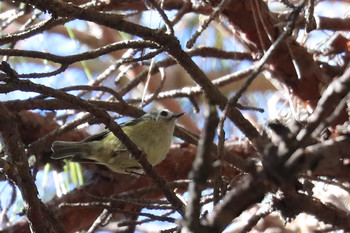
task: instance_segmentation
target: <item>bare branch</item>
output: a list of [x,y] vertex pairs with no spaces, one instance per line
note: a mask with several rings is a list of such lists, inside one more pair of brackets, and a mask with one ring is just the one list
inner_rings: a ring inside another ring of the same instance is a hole
[[[26,214],[30,223],[30,227],[33,232],[50,232],[52,227],[56,233],[61,233],[66,232],[61,224],[54,215],[41,201],[38,197],[38,191],[34,182],[34,178],[31,174],[27,160],[27,156],[24,150],[24,147],[19,135],[16,124],[11,113],[6,109],[4,105],[0,102],[0,128],[1,136],[4,140],[5,152],[8,156],[7,162],[8,162],[7,170],[5,172],[6,175],[13,183],[17,185],[21,192],[25,205]],[[41,220],[46,219],[46,222]]]
[[188,191],[189,193],[189,198],[186,209],[186,213],[184,219],[184,232],[197,232],[201,231],[202,227],[200,225],[200,217],[201,207],[200,202],[201,194],[211,173],[212,169],[212,163],[214,158],[211,152],[213,148],[211,146],[215,135],[215,131],[219,120],[217,114],[217,112],[214,105],[209,105],[206,114],[206,120],[204,128],[202,132],[200,140],[198,144],[198,149],[197,153],[196,158],[193,164],[193,167],[189,175],[190,182]]

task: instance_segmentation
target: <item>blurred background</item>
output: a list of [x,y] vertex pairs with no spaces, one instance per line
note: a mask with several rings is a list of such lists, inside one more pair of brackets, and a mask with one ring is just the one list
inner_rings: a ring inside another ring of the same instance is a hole
[[[182,48],[226,98],[232,98],[242,91],[235,106],[259,133],[267,132],[272,137],[268,123],[278,120],[283,126],[295,121],[305,124],[315,108],[324,91],[332,80],[342,75],[348,63],[350,23],[348,19],[349,1],[267,1],[260,0],[238,1],[188,1],[184,0],[144,1],[103,1],[74,0],[59,2],[73,4],[88,10],[115,15],[130,23],[124,31],[102,25],[99,21],[78,19],[75,15],[69,16],[57,9],[58,15],[49,14],[33,1],[0,1],[0,54],[3,64],[1,71],[5,74],[4,64],[8,64],[18,79],[37,85],[38,89],[10,85],[1,77],[0,100],[13,115],[22,141],[41,201],[51,208],[68,232],[177,232],[181,217],[147,176],[136,176],[113,173],[101,165],[72,163],[68,161],[51,161],[51,143],[56,140],[79,141],[106,128],[82,107],[59,98],[55,93],[40,91],[41,86],[69,93],[107,111],[114,120],[119,123],[137,117],[153,108],[165,107],[176,113],[187,113],[178,122],[179,127],[166,160],[156,166],[156,170],[168,181],[171,189],[185,202],[189,199],[188,178],[197,149],[191,138],[196,142],[203,129],[209,100],[203,93],[203,87],[194,81],[188,71],[160,40],[157,36],[167,32],[177,38]],[[226,228],[225,232],[347,232],[340,227],[330,224],[309,213],[297,213],[294,218],[285,218],[272,203],[280,194],[275,190],[266,193],[263,201],[247,208]],[[299,181],[309,186],[312,198],[331,205],[342,213],[349,213],[349,182],[345,159],[342,154],[312,174],[306,173],[298,174]],[[29,232],[20,190],[7,176],[3,166],[0,185],[0,232]],[[214,196],[214,183],[221,179],[219,192],[220,200],[230,190],[236,188],[231,184],[245,173],[232,160],[221,157],[220,174],[210,176],[203,190],[200,205],[203,216],[211,212],[216,204]],[[226,119],[223,124],[224,139],[219,140],[220,129],[216,133],[214,143],[224,142],[225,156],[255,161],[261,166],[260,157],[241,126]],[[302,2],[302,7],[292,26],[291,34],[276,49],[271,46],[288,27],[293,9]],[[140,38],[142,28],[136,28],[132,34],[132,24],[155,30],[149,39]],[[345,110],[333,123],[332,129],[349,119]],[[270,49],[274,51],[264,64],[260,63]],[[340,134],[334,130],[330,130],[328,139]],[[218,117],[227,114],[217,105]],[[247,228],[255,215],[259,216],[254,224]],[[170,26],[159,12],[165,13]]]

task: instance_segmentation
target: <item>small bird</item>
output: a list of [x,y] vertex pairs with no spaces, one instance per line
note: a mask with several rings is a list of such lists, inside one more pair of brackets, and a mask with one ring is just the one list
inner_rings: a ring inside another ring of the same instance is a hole
[[[75,162],[88,162],[102,164],[106,166],[111,170],[118,173],[142,174],[143,170],[139,163],[134,159],[121,141],[108,130],[87,138],[82,141],[78,142],[55,141],[52,145],[52,149],[53,153],[51,159],[61,159],[68,158]],[[134,119],[121,124],[120,125],[125,134],[141,149],[145,152],[147,159],[150,164],[155,165],[162,161],[166,156],[170,147],[175,126],[175,121],[185,113],[175,114],[167,109],[150,111],[139,118]]]

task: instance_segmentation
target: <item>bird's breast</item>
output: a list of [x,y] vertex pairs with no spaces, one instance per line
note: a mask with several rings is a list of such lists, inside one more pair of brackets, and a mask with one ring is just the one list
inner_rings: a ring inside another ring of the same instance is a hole
[[160,122],[148,122],[146,123],[141,123],[133,128],[131,131],[127,129],[123,129],[124,131],[136,145],[146,153],[148,161],[153,165],[157,164],[164,159],[170,147],[174,129],[174,125],[170,125],[165,123]]

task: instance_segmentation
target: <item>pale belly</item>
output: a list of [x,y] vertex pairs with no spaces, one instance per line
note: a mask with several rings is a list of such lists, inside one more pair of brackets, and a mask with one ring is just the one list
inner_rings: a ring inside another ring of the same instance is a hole
[[[99,163],[107,166],[113,171],[120,173],[142,173],[143,171],[139,163],[131,156],[130,152],[126,150],[123,144],[111,134],[112,135],[108,135],[109,139],[105,141],[97,147],[92,154],[91,158],[95,158]],[[143,130],[142,133],[136,131],[128,136],[140,149],[144,151],[150,164],[154,166],[159,163],[165,158],[171,144],[172,138],[172,133],[173,129],[157,127],[158,128],[151,128],[148,130]],[[167,130],[172,130],[170,134]],[[106,149],[107,148],[114,148],[112,149]]]

